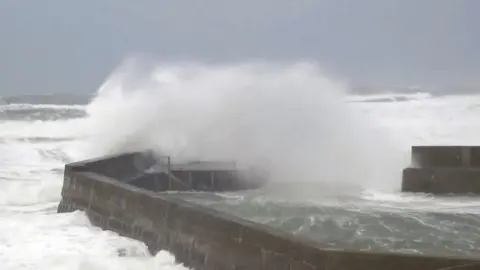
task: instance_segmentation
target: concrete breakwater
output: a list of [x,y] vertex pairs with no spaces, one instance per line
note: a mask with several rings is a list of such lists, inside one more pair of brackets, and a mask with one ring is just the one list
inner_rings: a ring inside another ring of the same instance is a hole
[[159,161],[144,153],[130,153],[69,164],[65,165],[65,174],[61,200],[57,212],[65,212],[78,210],[85,211],[91,222],[95,225],[144,242],[153,253],[163,248],[173,253],[178,261],[195,269],[302,269],[357,270],[376,269],[407,270],[468,269],[480,269],[480,261],[464,258],[434,257],[325,249],[321,243],[302,238],[272,227],[251,222],[236,216],[214,210],[185,200],[167,191],[184,190],[192,190],[218,192],[228,190],[240,190],[256,188],[263,184],[263,180],[257,179],[253,173],[251,178],[240,176],[231,163],[206,163],[172,164],[168,161],[160,164],[156,170],[149,170]]
[[402,191],[409,192],[419,192],[437,194],[480,194],[480,146],[412,146],[411,166],[403,170]]

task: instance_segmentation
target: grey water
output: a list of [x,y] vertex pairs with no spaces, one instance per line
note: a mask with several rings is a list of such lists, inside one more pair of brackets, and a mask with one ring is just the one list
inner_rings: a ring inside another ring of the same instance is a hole
[[321,247],[339,249],[445,256],[476,257],[480,256],[480,207],[480,198],[449,196],[439,197],[423,194],[403,194],[399,192],[381,193],[374,191],[347,192],[342,194],[328,194],[321,191],[322,187],[318,185],[316,189],[312,187],[309,195],[302,194],[302,198],[291,198],[264,190],[238,192],[234,193],[211,195],[199,193],[195,196],[181,196],[185,199],[211,208],[288,232],[297,236],[317,241]]

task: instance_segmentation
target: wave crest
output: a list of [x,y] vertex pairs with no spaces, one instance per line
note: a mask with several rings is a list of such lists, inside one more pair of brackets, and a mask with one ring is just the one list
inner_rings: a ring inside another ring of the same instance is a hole
[[206,65],[185,63],[176,65],[146,64],[139,60],[129,60],[117,69],[99,90],[96,97],[87,107],[89,129],[97,132],[90,142],[91,155],[146,149],[153,149],[160,153],[169,155],[178,160],[221,159],[235,160],[244,165],[263,164],[277,181],[307,181],[361,185],[368,183],[392,185],[389,179],[397,180],[402,166],[398,166],[399,154],[384,132],[366,117],[352,111],[345,99],[349,87],[344,83],[328,77],[316,63],[296,63],[289,65],[279,65],[264,63],[252,63],[233,65]]

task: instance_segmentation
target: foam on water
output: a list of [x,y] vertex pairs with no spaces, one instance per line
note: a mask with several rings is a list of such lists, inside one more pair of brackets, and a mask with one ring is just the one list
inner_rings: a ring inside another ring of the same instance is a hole
[[[92,228],[85,216],[81,213],[76,212],[62,215],[41,213],[10,213],[6,216],[0,216],[3,229],[14,233],[0,235],[0,262],[3,269],[132,269],[187,269],[175,264],[173,258],[170,254],[162,252],[151,258],[143,244],[119,236],[110,232]],[[121,249],[124,257],[119,257],[118,250]]]
[[[132,269],[187,269],[175,263],[173,257],[164,251],[150,257],[144,244],[118,236],[114,233],[103,231],[90,225],[85,215],[79,212],[64,214],[56,214],[56,208],[59,202],[63,175],[63,167],[65,163],[87,157],[86,153],[82,151],[82,146],[88,135],[80,129],[82,119],[67,119],[46,121],[40,120],[31,120],[31,116],[24,119],[8,120],[0,120],[0,265],[2,269]],[[27,106],[5,105],[1,108],[10,113],[27,108],[36,114],[43,113],[46,106],[32,104]],[[52,113],[66,114],[65,110],[78,109],[78,106],[47,106],[55,109]],[[119,257],[119,250],[123,253]]]
[[[55,214],[62,182],[62,167],[67,162],[116,151],[149,148],[184,159],[201,158],[235,158],[247,164],[262,160],[287,185],[295,181],[306,182],[331,191],[341,191],[335,187],[325,188],[336,183],[362,186],[361,192],[330,192],[332,196],[323,200],[315,192],[291,189],[292,195],[300,193],[305,196],[282,196],[283,202],[271,194],[264,195],[224,194],[224,199],[230,203],[262,206],[273,205],[273,210],[265,210],[283,215],[300,213],[293,223],[264,214],[262,222],[281,223],[285,226],[301,224],[299,231],[321,227],[333,230],[340,239],[343,235],[340,228],[372,237],[379,231],[356,231],[347,226],[355,216],[351,205],[357,206],[357,214],[373,213],[375,209],[398,214],[389,220],[398,221],[408,215],[415,226],[440,220],[438,227],[446,233],[443,239],[450,241],[453,236],[464,239],[450,248],[471,251],[479,248],[467,240],[476,235],[449,234],[448,230],[472,221],[455,215],[461,213],[476,215],[480,212],[480,200],[470,198],[437,198],[425,195],[407,195],[396,192],[400,183],[400,171],[408,160],[410,144],[478,144],[480,97],[429,97],[413,98],[399,102],[367,102],[343,103],[348,95],[347,86],[326,76],[316,65],[309,63],[291,65],[255,64],[220,66],[206,66],[198,64],[166,65],[150,65],[137,71],[138,63],[132,62],[114,73],[87,107],[40,105],[2,105],[0,113],[31,110],[34,116],[22,118],[17,113],[14,120],[0,116],[0,264],[2,269],[181,269],[169,254],[162,252],[151,258],[143,244],[91,226],[83,213]],[[87,116],[70,118],[65,110],[86,110]],[[432,211],[450,215],[431,218],[418,213]],[[384,230],[382,247],[391,248],[388,231]],[[313,211],[310,216],[302,217],[299,208]],[[40,114],[60,113],[62,117],[45,117]],[[372,214],[368,222],[382,220]],[[128,256],[122,257],[117,254],[120,248]],[[340,212],[328,211],[328,207],[336,207]],[[340,168],[343,174],[335,174]],[[286,210],[276,206],[287,206]]]

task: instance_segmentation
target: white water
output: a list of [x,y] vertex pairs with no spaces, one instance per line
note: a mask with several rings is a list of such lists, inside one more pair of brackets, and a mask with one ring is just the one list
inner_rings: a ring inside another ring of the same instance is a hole
[[[113,233],[102,231],[91,226],[83,213],[55,214],[60,197],[60,192],[62,181],[62,173],[51,169],[60,169],[65,165],[62,161],[63,155],[74,159],[82,156],[81,148],[75,140],[68,141],[36,143],[22,140],[29,137],[72,138],[81,130],[76,129],[79,119],[54,122],[0,122],[0,138],[8,138],[0,144],[0,224],[0,269],[7,269],[108,269],[185,269],[174,263],[171,255],[162,253],[150,258],[144,244],[120,237]],[[126,249],[127,257],[118,258],[117,249]],[[20,137],[22,141],[15,140]]]
[[[337,80],[327,77],[317,65],[310,63],[300,63],[292,65],[275,65],[259,63],[230,66],[205,66],[190,64],[171,66],[149,66],[138,60],[129,60],[101,87],[98,95],[88,108],[91,119],[89,129],[99,133],[93,146],[95,152],[122,151],[126,149],[143,148],[153,149],[177,159],[225,159],[234,160],[246,165],[264,164],[276,181],[289,181],[318,182],[327,185],[348,185],[389,188],[398,184],[400,169],[405,163],[403,150],[395,145],[386,130],[382,130],[374,121],[375,117],[360,113],[346,104],[347,86]],[[383,159],[386,155],[390,156],[388,162]]]
[[[86,108],[91,118],[50,121],[0,121],[0,252],[0,269],[183,269],[173,263],[172,257],[163,252],[151,258],[142,244],[90,226],[83,213],[56,214],[62,180],[61,169],[66,162],[129,147],[151,147],[184,158],[233,156],[246,163],[254,161],[257,156],[269,160],[277,174],[293,175],[307,169],[306,180],[333,183],[336,178],[348,183],[358,183],[372,190],[364,199],[371,200],[373,204],[386,204],[400,201],[402,206],[424,204],[434,209],[438,202],[432,198],[410,196],[406,197],[393,192],[381,192],[376,186],[394,189],[399,186],[399,173],[411,144],[479,144],[480,96],[429,98],[397,103],[359,103],[343,104],[345,86],[324,76],[318,69],[310,65],[279,66],[267,65],[219,66],[213,67],[197,66],[161,67],[157,75],[162,74],[163,83],[154,83],[150,80],[129,80],[129,91],[108,84],[104,85],[97,99]],[[442,201],[440,206],[479,212],[480,203],[475,201]],[[24,139],[39,137],[69,139],[35,142]],[[127,249],[127,257],[116,256],[119,248]],[[339,162],[345,174],[334,175]],[[41,109],[45,105],[24,105],[28,107]],[[305,166],[313,163],[317,165],[314,171]],[[0,113],[8,109],[7,105],[0,107]],[[372,172],[376,170],[382,171],[380,177]],[[172,142],[178,135],[183,141]],[[351,175],[361,176],[352,181]],[[131,92],[132,87],[141,90]]]

